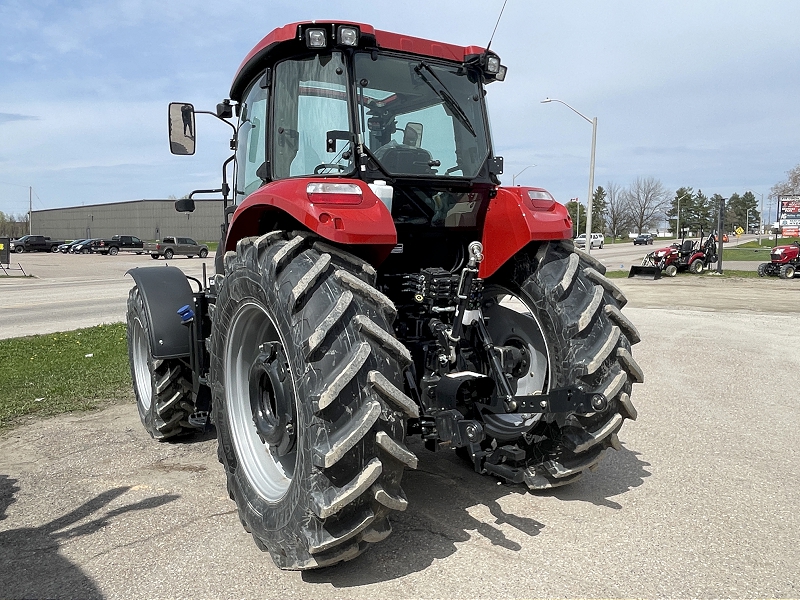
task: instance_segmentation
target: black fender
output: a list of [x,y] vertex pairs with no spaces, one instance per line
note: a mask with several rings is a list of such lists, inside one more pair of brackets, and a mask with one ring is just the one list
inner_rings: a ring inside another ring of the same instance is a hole
[[142,296],[149,323],[150,346],[154,359],[167,359],[188,357],[190,353],[190,338],[189,329],[183,325],[177,310],[188,304],[194,311],[194,299],[192,289],[184,273],[176,267],[166,266],[162,267],[142,267],[130,269],[127,274],[133,278]]

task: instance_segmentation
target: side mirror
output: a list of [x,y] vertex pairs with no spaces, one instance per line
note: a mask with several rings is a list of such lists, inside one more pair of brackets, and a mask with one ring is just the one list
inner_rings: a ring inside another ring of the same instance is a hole
[[402,141],[403,145],[419,148],[420,147],[423,133],[423,125],[420,123],[410,122],[405,125]]
[[170,103],[168,112],[169,122],[170,153],[177,155],[194,155],[196,144],[195,137],[195,112],[192,104],[184,103]]
[[195,208],[195,201],[190,198],[184,198],[176,200],[175,205],[175,210],[178,212],[194,212]]

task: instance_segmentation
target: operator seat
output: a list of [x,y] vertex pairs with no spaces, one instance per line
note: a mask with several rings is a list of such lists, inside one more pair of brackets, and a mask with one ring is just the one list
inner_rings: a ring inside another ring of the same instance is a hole
[[433,160],[431,154],[426,150],[412,146],[400,144],[393,141],[378,149],[375,153],[375,156],[388,171],[392,173],[405,174],[419,174],[428,175],[433,174],[430,163]]

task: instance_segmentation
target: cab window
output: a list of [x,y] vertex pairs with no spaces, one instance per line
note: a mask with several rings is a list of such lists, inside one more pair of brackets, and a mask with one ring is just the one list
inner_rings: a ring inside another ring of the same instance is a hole
[[261,87],[260,83],[263,78],[259,77],[246,94],[240,113],[240,120],[237,139],[237,150],[236,200],[239,201],[260,187],[266,180],[265,166],[266,144],[266,121],[268,98],[267,89]]

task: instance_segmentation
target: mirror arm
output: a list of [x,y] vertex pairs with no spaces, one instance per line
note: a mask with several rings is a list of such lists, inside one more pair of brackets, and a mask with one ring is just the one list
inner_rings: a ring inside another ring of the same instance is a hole
[[236,134],[236,129],[235,125],[223,118],[218,116],[215,112],[208,111],[194,110],[195,114],[206,114],[210,115],[214,117],[220,121],[232,127],[234,134]]

